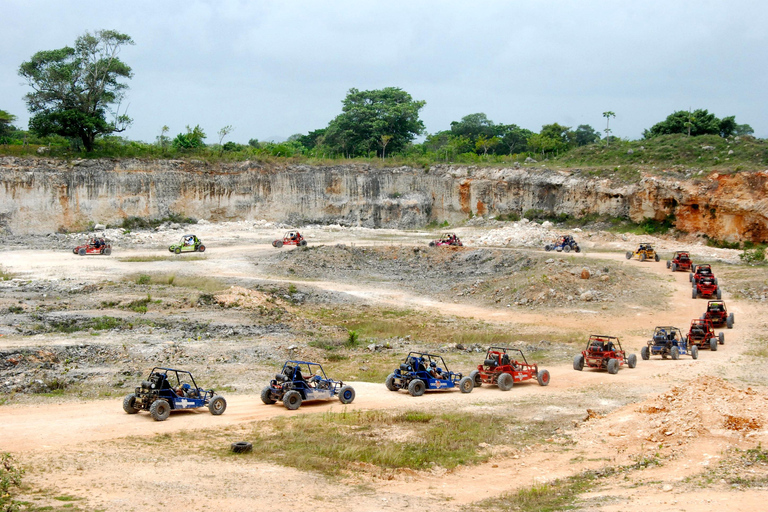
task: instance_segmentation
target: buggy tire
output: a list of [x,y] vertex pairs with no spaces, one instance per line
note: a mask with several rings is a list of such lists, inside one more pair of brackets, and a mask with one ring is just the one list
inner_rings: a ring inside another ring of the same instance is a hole
[[545,246],[545,251],[548,252],[552,250],[552,246],[548,244],[546,245]]
[[671,267],[671,263],[668,259],[666,262],[666,266],[669,270]]
[[205,252],[206,248],[205,246],[201,244],[198,249],[198,251],[202,253],[203,252]]
[[252,451],[253,445],[249,442],[241,441],[239,442],[235,442],[231,444],[231,451],[235,453],[248,453]]
[[710,341],[710,350],[713,351],[717,351],[718,346],[717,339],[715,338],[711,338]]
[[355,389],[348,385],[345,385],[340,389],[339,394],[339,401],[343,404],[349,404],[353,402],[355,398]]
[[471,377],[467,376],[460,379],[458,386],[462,394],[463,393],[470,393],[474,388],[474,381]]
[[627,251],[625,255],[628,260],[632,258],[633,253],[629,251]]
[[718,341],[719,345],[723,345],[724,343],[724,333],[722,332],[721,331],[718,335]]
[[385,383],[386,388],[390,391],[398,391],[399,388],[395,385],[394,381],[395,377],[394,373],[392,373],[386,378]]
[[290,410],[296,410],[301,406],[302,400],[301,394],[295,390],[291,390],[286,393],[283,397],[283,403],[286,408]]
[[426,386],[423,380],[419,379],[414,379],[409,383],[408,388],[409,393],[413,396],[416,397],[423,395],[426,390]]
[[479,371],[477,370],[473,370],[469,375],[469,377],[473,380],[474,386],[475,387],[481,387],[483,383],[482,378]]
[[581,371],[583,370],[584,366],[584,357],[582,354],[578,354],[580,355],[575,356],[573,362],[573,366],[574,370]]
[[151,416],[157,421],[164,421],[169,417],[171,409],[170,404],[164,400],[160,399],[153,402],[149,410]]
[[660,260],[660,258],[658,254],[655,254],[654,256],[654,260],[657,262],[661,261]]
[[715,277],[713,280],[714,284],[717,285],[718,285],[718,279]]
[[564,252],[569,253],[571,249],[571,247],[567,245],[566,244],[563,248],[563,250]]
[[581,251],[580,246],[576,245],[574,250],[575,250],[576,253],[580,253]]
[[173,253],[174,251],[173,246],[169,246],[168,251],[169,249],[169,252]]
[[726,326],[728,329],[732,329],[734,325],[734,313],[730,313],[726,319]]
[[216,395],[210,401],[208,405],[209,410],[212,415],[220,415],[224,413],[227,407],[227,403],[224,397]]
[[283,241],[281,240],[277,240],[273,242],[273,246],[277,248],[282,248],[283,244]]
[[648,346],[646,346],[641,348],[641,358],[644,360],[649,360],[650,356],[650,351]]
[[498,377],[497,382],[498,388],[503,391],[508,391],[513,388],[514,383],[514,379],[512,375],[508,373],[503,373]]
[[694,274],[694,270],[692,270],[690,274],[689,272],[689,282],[693,283]]
[[629,368],[635,368],[637,365],[637,358],[636,354],[630,354],[627,358],[627,363]]
[[181,249],[180,247],[176,247],[174,250],[174,253],[177,255],[181,253]]
[[674,360],[679,360],[680,356],[679,349],[677,346],[673,346],[675,347],[672,347],[670,352],[671,354],[671,358]]
[[78,250],[78,255],[83,256],[86,254],[86,249],[82,248]]
[[104,255],[108,255],[107,256],[111,255],[112,249],[108,247],[109,248],[104,249]]
[[616,359],[609,359],[607,365],[607,370],[609,374],[617,374],[619,370],[619,365],[620,367],[619,361]]
[[692,359],[696,360],[697,358],[698,360],[699,351],[698,347],[694,345],[694,346],[691,347],[690,352]]
[[73,254],[77,255],[78,253],[78,249],[76,248],[73,249]]
[[269,386],[265,386],[262,390],[260,395],[261,399],[264,404],[271,405],[273,404],[277,401],[271,397],[271,387]]
[[430,241],[432,242],[429,242],[429,247],[435,247],[436,245],[434,241]]
[[719,300],[722,299],[722,292],[720,288],[718,287],[716,294],[716,298]]
[[646,254],[644,253],[643,252],[640,256],[640,261],[644,261],[648,258],[646,258]]
[[306,240],[302,240],[299,244],[299,246],[307,246],[307,242]]
[[674,263],[672,263],[670,269],[671,267],[671,271],[673,272],[677,271],[677,265]]
[[550,375],[548,371],[549,370],[544,369],[537,372],[537,380],[540,386],[546,386],[549,384],[550,380]]
[[135,408],[135,398],[136,400],[135,394],[132,393],[125,396],[123,402],[123,408],[126,413],[131,414],[135,414],[139,412],[139,409]]
[[698,292],[695,286],[694,286],[692,290],[692,298],[697,300]]

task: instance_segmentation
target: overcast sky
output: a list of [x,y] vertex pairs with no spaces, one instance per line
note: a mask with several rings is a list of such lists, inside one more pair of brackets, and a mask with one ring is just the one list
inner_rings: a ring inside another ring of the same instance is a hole
[[136,44],[124,49],[119,57],[133,69],[126,102],[133,124],[123,135],[133,140],[154,141],[164,124],[173,136],[198,123],[208,135],[207,143],[219,142],[215,133],[228,124],[235,128],[227,140],[245,143],[250,139],[275,140],[325,127],[341,110],[341,103],[350,87],[365,90],[396,86],[427,103],[420,115],[429,133],[450,129],[450,122],[481,111],[496,123],[514,124],[536,131],[553,121],[573,127],[586,123],[601,131],[605,127],[604,110],[617,113],[611,124],[613,135],[633,139],[675,110],[704,108],[720,117],[735,115],[738,123],[750,123],[758,137],[768,137],[768,1],[649,0],[495,1],[305,1],[167,0],[137,1],[0,0],[0,108],[18,116],[16,124],[26,128],[29,117],[23,97],[30,89],[18,74],[19,65],[38,51],[66,47],[87,31],[113,29],[131,36]]

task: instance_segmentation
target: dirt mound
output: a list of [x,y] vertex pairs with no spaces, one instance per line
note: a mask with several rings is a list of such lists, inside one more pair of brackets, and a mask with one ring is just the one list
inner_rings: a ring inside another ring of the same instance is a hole
[[270,296],[265,293],[237,286],[231,286],[229,289],[214,295],[216,302],[225,307],[241,306],[241,307],[258,309],[260,306],[264,307],[268,305],[270,301]]

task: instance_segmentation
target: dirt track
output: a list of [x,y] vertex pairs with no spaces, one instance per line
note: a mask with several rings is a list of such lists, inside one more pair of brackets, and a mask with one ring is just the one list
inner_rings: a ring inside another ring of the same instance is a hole
[[[442,510],[462,510],[475,501],[536,483],[612,464],[630,463],[646,448],[623,442],[646,426],[637,402],[611,412],[605,419],[584,423],[570,433],[576,444],[565,449],[556,443],[520,449],[519,454],[475,467],[461,467],[448,473],[404,471],[391,480],[331,482],[322,477],[259,461],[243,462],[185,455],[177,458],[156,444],[141,440],[181,429],[202,432],[227,426],[234,441],[259,421],[292,413],[279,406],[264,406],[256,395],[228,395],[228,410],[219,418],[204,412],[175,413],[168,422],[154,422],[145,415],[126,416],[115,399],[62,404],[8,405],[0,406],[0,451],[9,451],[29,465],[28,480],[39,487],[83,499],[90,507],[108,510],[144,510],[156,504],[169,505],[186,496],[186,510],[268,510],[293,504],[295,496],[309,496],[304,504],[334,510],[390,510],[394,508],[419,509],[423,499],[436,496]],[[766,306],[730,299],[724,282],[729,309],[737,315],[734,329],[726,331],[726,343],[717,353],[703,352],[697,362],[685,357],[678,361],[640,360],[636,369],[623,369],[615,376],[593,371],[575,372],[569,364],[544,365],[553,375],[550,386],[520,385],[507,394],[485,386],[469,394],[441,393],[419,397],[419,406],[468,410],[482,404],[518,406],[541,402],[541,414],[582,401],[599,409],[605,399],[588,394],[596,388],[650,402],[661,393],[691,379],[724,377],[744,388],[755,368],[745,362],[744,354],[755,340],[749,336],[764,322]],[[621,335],[625,347],[637,354],[655,325],[677,325],[687,330],[688,321],[699,316],[706,301],[691,299],[687,273],[669,273],[664,264],[627,261],[622,253],[590,252],[577,256],[585,261],[610,260],[663,277],[672,291],[672,300],[661,300],[659,311],[640,306],[605,315],[575,307],[558,310],[557,315],[538,310],[495,308],[445,301],[373,283],[302,281],[302,285],[348,294],[372,303],[415,308],[506,325],[510,328],[572,330]],[[701,472],[729,446],[749,447],[768,442],[765,427],[745,433],[714,427],[698,434],[697,442],[673,448],[664,467],[631,474],[629,480],[605,484],[597,497],[590,496],[589,507],[607,510],[719,510],[726,505],[735,510],[762,507],[760,490],[734,491],[722,485],[704,490],[683,486],[674,491],[661,489],[671,476],[674,483]],[[81,258],[60,253],[21,250],[4,253],[3,266],[21,275],[53,279],[66,275],[89,281],[112,279],[135,272],[136,264],[127,264],[115,258]],[[267,281],[286,281],[283,277],[253,273],[252,260],[274,253],[271,247],[232,245],[208,251],[206,259],[185,264],[173,261],[146,262],[141,271],[167,271]],[[412,409],[415,400],[405,394],[385,392],[383,384],[355,382],[357,397],[350,409]],[[303,405],[298,414],[341,410],[340,404]],[[755,410],[743,413],[767,419],[764,390],[760,387]],[[120,255],[150,255],[157,251],[140,250],[123,251]],[[646,485],[641,492],[632,491],[632,485]],[[344,231],[329,237],[344,241]],[[281,485],[262,485],[277,478]],[[364,484],[363,491],[348,484]],[[710,405],[705,401],[698,405],[704,410]],[[137,487],[150,491],[136,495]]]

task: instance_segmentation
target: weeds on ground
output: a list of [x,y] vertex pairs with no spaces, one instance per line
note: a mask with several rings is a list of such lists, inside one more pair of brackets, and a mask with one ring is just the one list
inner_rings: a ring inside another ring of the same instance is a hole
[[0,280],[6,281],[12,279],[16,276],[15,275],[5,270],[4,270],[2,266],[0,266]]
[[12,455],[8,453],[2,453],[0,456],[0,511],[5,512],[15,512],[19,510],[19,503],[14,496],[18,491],[21,485],[23,473],[24,471],[18,467]]
[[[120,257],[116,259],[121,262],[147,262],[168,261],[177,260],[178,258],[174,256],[158,255],[145,255],[143,256],[136,256]],[[197,254],[197,255],[184,255],[184,261],[194,261],[207,259],[207,256]]]
[[141,274],[137,275],[129,276],[125,279],[140,285],[167,285],[179,287],[191,288],[209,294],[223,290],[227,287],[222,281],[214,277],[198,276],[180,276],[173,274]]

